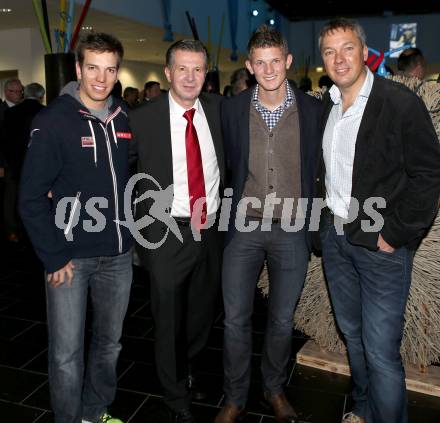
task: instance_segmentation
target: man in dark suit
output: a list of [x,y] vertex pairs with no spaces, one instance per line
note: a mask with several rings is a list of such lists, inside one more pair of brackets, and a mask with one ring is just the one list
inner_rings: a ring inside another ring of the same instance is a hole
[[[0,102],[0,131],[3,123],[4,115],[5,111],[14,106],[19,104],[23,97],[23,87],[19,79],[15,78],[6,81],[4,85],[4,90],[5,100]],[[1,180],[5,177],[5,169],[7,164],[2,152],[1,147],[2,141],[0,137],[0,207],[3,206],[3,191],[3,185]]]
[[151,301],[155,327],[155,355],[158,375],[165,392],[165,401],[169,409],[171,422],[190,423],[196,422],[189,409],[190,396],[187,384],[190,368],[206,343],[215,312],[215,302],[219,286],[222,241],[214,223],[220,202],[219,193],[224,177],[224,164],[220,116],[220,96],[200,94],[207,71],[207,52],[201,41],[183,40],[172,45],[167,52],[165,73],[170,85],[169,93],[145,103],[131,112],[130,117],[134,138],[138,145],[138,171],[148,175],[140,180],[138,196],[157,198],[155,203],[143,201],[137,205],[137,216],[145,219],[151,216],[159,218],[142,230],[142,240],[136,239],[145,247],[138,252],[149,273],[151,284]]
[[[233,188],[231,217],[223,259],[222,286],[225,312],[224,349],[224,377],[225,405],[216,418],[215,423],[233,423],[243,416],[249,388],[252,351],[252,329],[251,318],[256,284],[263,262],[267,259],[270,281],[268,320],[265,335],[262,369],[265,398],[272,407],[278,422],[295,422],[295,413],[283,392],[287,377],[287,364],[290,357],[293,319],[294,310],[303,286],[309,257],[309,242],[306,229],[308,211],[313,194],[315,163],[318,151],[320,102],[291,86],[285,77],[292,61],[286,41],[278,31],[264,26],[254,33],[248,44],[249,57],[245,66],[256,79],[257,85],[225,101],[222,109],[223,131],[227,169],[230,177],[227,186]],[[299,202],[301,197],[309,201],[309,205]]]
[[364,63],[368,55],[364,30],[354,21],[340,18],[330,22],[321,30],[319,44],[326,71],[335,84],[324,97],[322,157],[318,180],[318,194],[326,200],[327,207],[322,217],[320,234],[324,267],[336,320],[347,344],[353,382],[354,409],[343,418],[344,423],[407,423],[405,376],[400,355],[400,347],[403,330],[405,308],[410,286],[414,251],[436,215],[440,184],[440,147],[431,121],[423,102],[414,94],[401,85],[373,75]]
[[[45,89],[39,83],[31,83],[24,88],[24,100],[13,107],[8,107],[4,113],[3,124],[0,129],[1,149],[7,165],[5,176],[5,199],[4,208],[5,230],[7,239],[14,242],[18,241],[21,235],[18,215],[17,210],[17,197],[18,185],[22,166],[30,137],[30,130],[32,121],[35,116],[44,106],[41,104],[45,94]],[[17,93],[15,98],[19,98]]]
[[22,101],[23,97],[23,87],[19,79],[10,79],[5,82],[4,87],[5,100],[0,102],[0,128],[2,125],[5,111],[9,108],[14,106],[18,104]]

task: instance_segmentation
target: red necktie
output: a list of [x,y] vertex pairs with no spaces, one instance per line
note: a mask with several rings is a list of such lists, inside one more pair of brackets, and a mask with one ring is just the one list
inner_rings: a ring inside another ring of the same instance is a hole
[[193,218],[194,206],[196,201],[203,198],[202,207],[200,211],[200,201],[198,202],[196,210],[196,215],[198,221],[198,214],[200,213],[200,221],[196,222],[196,227],[199,227],[199,222],[203,225],[206,221],[207,210],[205,186],[201,153],[197,133],[193,123],[193,120],[195,109],[193,108],[186,111],[183,116],[187,121],[185,136],[186,150],[187,166],[188,186],[190,201],[190,208],[191,218]]

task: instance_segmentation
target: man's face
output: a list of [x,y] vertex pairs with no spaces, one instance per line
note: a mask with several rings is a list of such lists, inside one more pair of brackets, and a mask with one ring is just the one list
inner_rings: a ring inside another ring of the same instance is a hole
[[170,85],[171,94],[178,104],[187,109],[193,106],[202,89],[205,80],[206,72],[206,60],[205,55],[201,52],[193,52],[181,50],[176,50],[173,55],[173,61],[171,67],[165,67],[165,74]]
[[159,84],[155,84],[146,90],[146,97],[149,99],[151,99],[160,95],[161,93]]
[[23,93],[23,86],[18,81],[14,81],[10,83],[9,83],[5,89],[5,99],[15,104],[17,104],[21,102]]
[[250,58],[246,62],[246,66],[250,73],[254,75],[259,85],[259,87],[266,91],[277,91],[282,85],[286,78],[286,71],[290,68],[292,61],[292,55],[288,54],[286,55],[281,47],[253,48]]
[[118,68],[118,57],[116,53],[108,52],[98,52],[90,50],[85,50],[84,55],[84,61],[81,67],[77,61],[76,67],[77,77],[80,82],[80,98],[88,109],[99,109],[103,108],[117,80]]
[[328,75],[341,90],[346,90],[351,88],[360,89],[365,78],[366,73],[364,63],[368,57],[368,50],[366,46],[362,46],[361,40],[358,37],[350,28],[345,30],[341,28],[328,33],[322,38],[321,47],[321,52],[324,64]]

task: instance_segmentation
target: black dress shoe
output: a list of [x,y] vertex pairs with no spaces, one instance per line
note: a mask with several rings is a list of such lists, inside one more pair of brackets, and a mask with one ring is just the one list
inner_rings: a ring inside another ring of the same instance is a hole
[[198,379],[191,374],[188,375],[187,386],[191,396],[192,400],[199,401],[204,400],[207,396],[206,392],[202,389],[198,381]]
[[174,413],[174,418],[173,423],[196,423],[196,421],[193,416],[191,412],[187,409],[183,409],[176,413]]

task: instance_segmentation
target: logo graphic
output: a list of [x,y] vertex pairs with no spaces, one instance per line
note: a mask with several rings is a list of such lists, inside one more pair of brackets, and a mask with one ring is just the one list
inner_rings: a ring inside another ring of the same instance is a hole
[[132,133],[128,132],[116,132],[116,136],[119,138],[130,140],[132,139]]
[[[124,209],[125,221],[113,220],[114,224],[126,227],[139,245],[152,251],[163,245],[170,232],[183,244],[183,237],[176,219],[170,215],[174,196],[173,183],[164,190],[155,178],[145,173],[138,173],[131,177],[124,190]],[[257,230],[264,232],[271,231],[273,225],[279,224],[284,232],[297,232],[305,229],[312,232],[319,231],[323,211],[328,206],[323,198],[314,198],[310,206],[308,198],[277,198],[275,193],[270,193],[264,200],[254,197],[242,197],[238,203],[233,224],[238,232],[251,232]],[[55,216],[55,223],[58,228],[63,230],[67,241],[73,241],[73,230],[80,222],[80,213],[82,229],[87,232],[100,232],[106,228],[106,217],[99,209],[108,209],[109,201],[103,197],[86,197],[81,205],[80,198],[81,192],[77,192],[76,197],[63,197],[58,201]],[[362,205],[354,198],[350,198],[348,214],[346,218],[334,216],[332,220],[339,235],[344,234],[344,226],[356,220],[360,213],[364,218],[360,220],[362,232],[381,232],[385,220],[378,209],[386,209],[386,200],[380,197],[369,197]],[[207,216],[207,221],[202,225],[198,225],[206,198],[201,198],[195,202],[191,221],[184,224],[189,224],[195,241],[201,241],[201,230],[208,230],[218,221],[217,231],[228,231],[230,227],[229,222],[231,218],[232,198],[233,193],[231,188],[226,188],[219,207],[215,207],[217,212]],[[263,212],[261,217],[248,216],[246,211],[250,207]],[[281,217],[274,216],[274,205],[282,205]],[[136,221],[132,210],[140,207],[141,217]],[[134,195],[138,183],[142,194],[137,199]],[[145,232],[152,236],[155,242],[145,239]],[[154,224],[148,231],[142,231]]]
[[[164,191],[155,178],[145,173],[138,173],[131,177],[126,186],[124,193],[124,206],[125,222],[118,222],[123,226],[127,227],[137,242],[145,248],[150,249],[155,249],[160,247],[165,241],[170,231],[175,235],[180,242],[184,241],[176,221],[169,213],[173,198],[173,186],[171,183]],[[151,198],[152,204],[147,214],[135,222],[132,209],[132,197],[136,184],[142,180],[146,180],[154,184],[155,189],[148,190],[139,197],[135,199],[134,204],[136,206],[146,200]],[[151,242],[145,239],[141,233],[141,230],[147,227],[156,221],[156,220],[163,223],[166,228],[161,239],[156,242]]]
[[94,141],[93,137],[89,136],[84,136],[86,137],[81,137],[81,141],[82,147],[94,147]]

